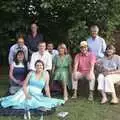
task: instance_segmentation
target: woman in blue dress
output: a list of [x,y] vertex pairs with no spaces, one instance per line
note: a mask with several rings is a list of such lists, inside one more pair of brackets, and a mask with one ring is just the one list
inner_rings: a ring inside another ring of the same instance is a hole
[[[19,90],[16,94],[6,97],[1,98],[1,106],[4,108],[11,107],[17,109],[26,109],[26,105],[27,107],[27,108],[31,109],[40,108],[38,107],[50,108],[48,109],[55,107],[59,105],[64,104],[64,100],[57,99],[53,98],[51,98],[49,87],[49,75],[47,71],[44,71],[44,65],[42,61],[38,60],[35,64],[36,71],[34,73],[33,71],[28,74],[26,78],[22,89]],[[42,91],[44,87],[45,89],[46,96],[43,96]]]
[[9,93],[12,94],[16,93],[22,86],[27,74],[27,61],[26,63],[24,52],[21,50],[19,50],[16,54],[13,62],[10,66],[9,75],[10,80],[10,84]]

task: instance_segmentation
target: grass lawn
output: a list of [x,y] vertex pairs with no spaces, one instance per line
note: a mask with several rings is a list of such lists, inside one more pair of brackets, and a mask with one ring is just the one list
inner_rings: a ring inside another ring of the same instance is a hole
[[[44,120],[59,120],[58,116],[57,118],[57,113],[62,111],[66,111],[70,113],[69,114],[66,120],[120,120],[120,104],[116,105],[110,105],[109,103],[104,105],[100,105],[99,101],[101,100],[97,98],[96,98],[94,102],[88,102],[88,100],[87,99],[83,97],[80,97],[76,100],[72,100],[70,99],[65,105],[58,108],[57,109],[55,113],[51,115],[47,116],[44,117]],[[3,96],[7,90],[8,86],[8,75],[7,70],[3,70],[2,76],[1,74],[0,77],[0,96]],[[0,120],[23,120],[23,117],[11,117],[13,116],[6,117],[0,116]],[[32,116],[32,120],[40,120],[40,117],[36,117]]]

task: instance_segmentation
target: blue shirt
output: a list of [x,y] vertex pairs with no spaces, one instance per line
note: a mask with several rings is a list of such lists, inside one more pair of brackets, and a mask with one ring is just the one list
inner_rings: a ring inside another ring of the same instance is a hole
[[88,46],[91,52],[93,52],[96,56],[98,58],[103,58],[104,57],[104,53],[106,49],[106,44],[104,39],[99,36],[95,36],[97,37],[94,39],[92,37],[88,38],[87,43],[88,41]]

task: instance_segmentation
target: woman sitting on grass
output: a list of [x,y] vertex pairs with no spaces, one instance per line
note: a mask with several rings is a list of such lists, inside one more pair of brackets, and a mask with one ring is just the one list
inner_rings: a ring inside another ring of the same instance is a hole
[[118,98],[117,98],[114,86],[114,84],[120,81],[120,56],[116,55],[115,52],[115,47],[112,45],[108,45],[106,49],[106,53],[105,56],[101,61],[102,70],[98,77],[98,89],[101,93],[102,97],[101,104],[103,104],[107,102],[108,101],[106,93],[111,93],[112,97],[111,103],[115,104],[118,103]]
[[[49,89],[49,75],[47,71],[44,71],[44,65],[42,61],[38,60],[37,60],[35,64],[35,68],[36,70],[35,72],[33,71],[28,74],[26,78],[22,89],[21,89],[16,93],[13,95],[6,97],[4,97],[0,99],[1,103],[1,107],[5,108],[10,107],[17,109],[26,109],[26,106],[29,109],[35,109],[40,107],[49,108],[51,108],[50,109],[59,105],[64,104],[64,100],[62,100],[51,98],[51,97]],[[46,96],[43,96],[42,91],[44,87],[45,89]]]
[[13,62],[10,66],[9,75],[10,80],[10,84],[9,93],[12,94],[16,93],[22,86],[27,74],[27,61],[26,63],[24,52],[21,50],[19,50],[16,54]]

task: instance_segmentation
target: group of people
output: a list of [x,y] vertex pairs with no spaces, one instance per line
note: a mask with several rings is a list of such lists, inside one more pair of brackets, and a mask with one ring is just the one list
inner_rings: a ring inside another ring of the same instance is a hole
[[[68,99],[68,89],[70,89],[70,85],[72,82],[72,88],[74,91],[72,98],[77,98],[78,80],[88,80],[89,84],[89,95],[88,100],[93,101],[94,97],[95,81],[99,82],[98,83],[98,89],[102,95],[101,104],[108,102],[107,93],[111,94],[112,98],[111,103],[115,104],[119,102],[115,91],[114,84],[120,81],[120,57],[115,54],[115,47],[112,45],[107,45],[104,39],[98,36],[99,29],[97,25],[91,26],[91,37],[84,41],[80,41],[80,52],[76,54],[76,55],[73,61],[71,56],[67,49],[66,45],[63,43],[59,44],[56,51],[52,42],[47,43],[43,41],[43,36],[37,32],[37,26],[35,23],[31,25],[32,34],[28,35],[27,39],[19,38],[17,39],[17,43],[10,48],[9,57],[9,62],[10,68],[9,72],[10,82],[9,93],[12,95],[5,97],[1,97],[0,102],[2,107],[24,108],[26,107],[26,104],[30,108],[45,107],[50,108],[55,107],[58,105],[64,104]],[[50,85],[54,80],[61,81],[63,92],[63,100],[59,99],[51,98]],[[42,93],[44,88],[45,95]]]

